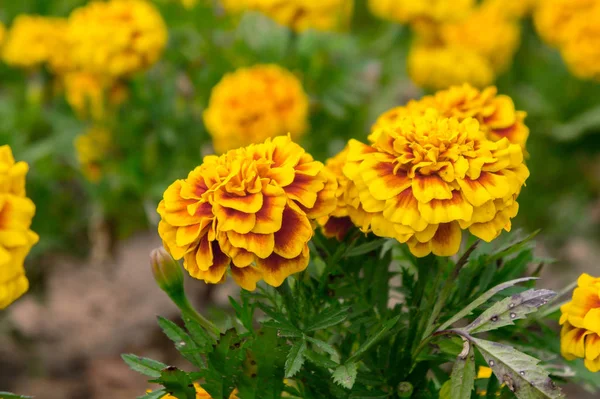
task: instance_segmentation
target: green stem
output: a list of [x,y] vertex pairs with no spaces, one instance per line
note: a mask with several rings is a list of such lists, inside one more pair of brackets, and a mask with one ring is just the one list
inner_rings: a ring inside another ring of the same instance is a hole
[[201,326],[207,330],[216,337],[220,336],[220,331],[214,324],[199,313],[193,307],[189,302],[185,295],[177,297],[174,295],[170,297],[180,310],[183,316],[198,322]]

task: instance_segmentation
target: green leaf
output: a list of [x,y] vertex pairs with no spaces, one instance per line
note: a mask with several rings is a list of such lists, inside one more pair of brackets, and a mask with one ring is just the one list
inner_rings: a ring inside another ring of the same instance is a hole
[[369,337],[357,350],[348,360],[347,362],[353,362],[357,360],[373,346],[388,333],[390,329],[394,327],[400,318],[401,314],[385,322],[382,327],[374,334]]
[[339,366],[339,364],[335,362],[326,356],[322,355],[310,350],[306,350],[304,353],[306,359],[317,366],[329,369],[331,368],[335,368]]
[[302,332],[295,328],[290,328],[290,325],[285,325],[275,320],[269,320],[261,323],[263,327],[267,328],[271,328],[277,330],[277,334],[282,337],[289,337],[298,338],[302,337]]
[[202,326],[199,322],[194,319],[187,317],[182,317],[186,328],[190,336],[197,345],[201,352],[205,352],[209,351],[216,342]]
[[203,351],[189,335],[181,328],[169,320],[159,316],[158,319],[158,323],[167,337],[174,343],[176,348],[181,354],[186,359],[196,366],[202,368],[206,367],[206,363],[201,354]]
[[456,322],[472,313],[472,311],[486,302],[496,294],[501,291],[513,286],[519,283],[523,282],[538,279],[531,277],[523,278],[512,280],[496,286],[492,288],[483,294],[457,313],[442,325],[437,331],[441,331],[446,329]]
[[334,382],[348,389],[352,389],[357,375],[357,364],[353,362],[349,362],[336,368],[332,375]]
[[29,396],[25,396],[17,395],[12,393],[6,392],[0,392],[0,399],[30,399],[33,397]]
[[544,305],[557,294],[552,291],[543,289],[539,290],[532,289],[506,298],[496,303],[485,311],[469,325],[463,329],[471,334],[493,330],[508,325],[514,325],[514,321],[525,318],[528,314],[537,311],[539,307]]
[[306,339],[307,340],[312,343],[319,348],[324,351],[335,357],[339,357],[339,355],[335,348],[329,344],[321,340],[307,336]]
[[464,343],[463,350],[459,355],[453,367],[451,375],[450,398],[455,399],[471,399],[471,392],[474,388],[475,372],[475,365],[473,349],[471,344],[465,340]]
[[144,375],[155,378],[160,377],[161,371],[167,367],[167,365],[155,360],[147,358],[141,357],[131,354],[123,354],[121,357],[130,368],[135,371]]
[[289,352],[285,364],[285,377],[290,378],[294,376],[301,368],[305,360],[304,355],[307,348],[305,340],[299,340],[294,343]]
[[170,366],[162,370],[160,377],[156,380],[152,381],[154,382],[162,384],[167,392],[179,399],[196,399],[196,392],[193,386],[193,381],[187,373],[173,366]]
[[354,257],[369,253],[383,246],[388,240],[386,239],[380,239],[371,241],[361,245],[349,249],[343,256],[347,258],[350,257]]
[[320,312],[309,322],[307,324],[306,331],[308,332],[325,329],[336,325],[344,321],[348,316],[350,307],[346,306],[339,308],[336,306],[331,306]]
[[145,395],[137,397],[137,399],[160,399],[168,393],[165,389],[160,389],[148,393]]
[[561,391],[548,376],[548,372],[538,365],[539,360],[516,350],[509,346],[489,341],[470,337],[470,341],[474,343],[500,382],[505,384],[519,399],[542,399],[547,398],[552,399],[565,398]]
[[201,378],[204,379],[203,388],[214,398],[229,397],[230,394],[237,385],[239,377],[243,372],[242,364],[245,357],[246,348],[241,347],[244,343],[237,334],[234,329],[229,329],[226,333],[222,334],[217,344],[212,352],[207,356],[209,367],[200,371]]

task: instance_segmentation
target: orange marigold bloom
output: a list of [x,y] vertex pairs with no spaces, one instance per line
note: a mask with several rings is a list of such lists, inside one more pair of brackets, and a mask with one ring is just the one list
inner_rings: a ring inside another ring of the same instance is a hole
[[474,235],[488,242],[497,237],[503,229],[510,231],[512,218],[517,215],[518,207],[516,199],[530,172],[523,163],[523,154],[520,146],[510,143],[506,137],[496,142],[487,139],[477,120],[469,117],[463,120],[441,117],[432,107],[422,115],[413,115],[398,119],[394,123],[381,126],[370,136],[371,146],[352,140],[349,144],[349,151],[344,173],[355,185],[363,211],[360,220],[352,219],[364,231],[371,231],[380,237],[392,237],[403,243],[407,242],[414,256],[424,256],[432,252],[440,256],[449,256],[458,253],[462,235],[461,229],[468,229]]
[[381,115],[373,126],[372,131],[377,131],[382,125],[393,123],[399,118],[411,115],[423,115],[428,108],[435,108],[442,117],[454,117],[461,121],[470,117],[478,120],[480,124],[480,129],[486,133],[487,138],[493,141],[497,141],[505,137],[512,143],[521,145],[524,149],[529,135],[529,129],[524,123],[526,112],[515,109],[514,103],[509,96],[497,94],[497,89],[493,86],[480,90],[468,84],[453,86],[444,91],[439,91],[433,95],[424,96],[421,100],[410,100],[406,106],[395,107]]
[[225,76],[213,89],[208,107],[204,113],[204,122],[213,139],[215,150],[220,153],[235,148],[261,142],[267,138],[290,133],[295,140],[307,130],[309,101],[298,78],[288,71],[274,64],[272,65],[258,65],[248,68],[242,68]]
[[29,284],[25,276],[24,261],[31,248],[39,239],[36,234],[29,229],[35,212],[35,206],[31,200],[26,197],[25,186],[25,177],[29,166],[23,162],[15,162],[10,147],[5,145],[0,147],[0,310],[5,308],[27,291]]
[[577,358],[584,358],[585,366],[592,372],[600,372],[600,277],[593,277],[584,273],[578,278],[578,286],[573,293],[572,300],[561,307],[561,314],[560,323],[563,327],[561,331],[561,353],[568,361]]
[[348,232],[354,225],[350,219],[348,202],[353,200],[349,197],[354,191],[348,186],[352,184],[349,180],[343,173],[343,167],[346,162],[348,151],[348,146],[335,156],[327,160],[326,167],[337,179],[338,186],[335,194],[337,199],[337,206],[329,215],[319,218],[318,222],[321,226],[324,235],[331,238],[335,237],[341,242]]
[[191,276],[212,284],[223,282],[228,267],[235,281],[243,288],[253,290],[260,279],[273,286],[279,286],[289,275],[306,269],[309,259],[308,242],[313,234],[312,221],[329,214],[336,207],[337,180],[320,162],[316,161],[288,136],[280,136],[262,143],[230,151],[220,157],[212,156],[205,157],[202,164],[190,173],[186,179],[174,182],[166,191],[157,211],[160,215],[159,232],[165,247],[175,259],[184,259],[184,266]]

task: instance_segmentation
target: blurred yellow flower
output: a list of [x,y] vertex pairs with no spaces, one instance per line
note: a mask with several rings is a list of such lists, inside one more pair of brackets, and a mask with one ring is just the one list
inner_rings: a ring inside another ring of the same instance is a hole
[[488,242],[497,237],[503,229],[510,232],[512,219],[518,212],[517,197],[530,172],[523,163],[523,154],[520,145],[511,144],[506,137],[494,142],[487,139],[477,120],[470,118],[462,120],[442,117],[434,108],[428,108],[423,115],[411,115],[397,119],[394,123],[381,125],[370,137],[371,145],[366,145],[351,139],[344,173],[355,185],[363,212],[361,216],[352,220],[364,231],[372,231],[375,235],[394,238],[403,243],[407,242],[414,256],[422,257],[432,252],[439,256],[451,256],[459,251],[463,229],[468,229],[474,235]]
[[495,80],[495,73],[490,61],[476,52],[459,46],[432,46],[416,43],[411,46],[408,58],[408,73],[414,83],[421,87],[433,90],[438,90],[465,83],[469,83],[477,87],[484,87],[489,85]]
[[564,37],[564,42],[561,47],[561,54],[570,71],[576,76],[582,79],[592,79],[600,81],[600,1],[597,1],[594,7],[589,12],[579,13],[570,20],[565,30]]
[[354,0],[323,0],[319,1],[305,0],[221,0],[221,4],[226,11],[230,13],[237,13],[248,10],[257,11],[263,13],[279,23],[292,29],[301,32],[309,29],[313,29],[323,31],[336,31],[341,30],[347,27],[353,11],[353,6]]
[[327,160],[326,164],[326,168],[334,175],[337,180],[338,186],[336,191],[337,205],[335,209],[329,214],[318,219],[318,221],[325,236],[330,238],[335,237],[341,242],[348,232],[354,225],[349,215],[349,208],[347,203],[352,201],[350,195],[354,192],[349,186],[351,183],[347,177],[343,174],[343,167],[346,162],[348,151],[347,147],[335,156]]
[[287,136],[280,136],[262,143],[230,151],[220,157],[209,156],[183,180],[177,180],[166,190],[158,208],[161,219],[158,229],[164,245],[175,259],[184,259],[184,266],[191,276],[213,284],[223,282],[228,268],[236,283],[248,290],[255,289],[257,281],[263,279],[268,285],[279,286],[289,275],[306,269],[309,259],[308,242],[313,234],[313,221],[332,212],[335,207],[337,183],[334,176]]
[[100,120],[104,119],[108,110],[119,105],[126,99],[127,93],[125,87],[121,84],[107,77],[95,75],[85,72],[70,72],[63,76],[66,100],[73,109],[81,118],[86,119],[89,117],[95,120]]
[[6,29],[3,23],[1,21],[0,24],[0,49],[2,45],[3,44],[6,33]]
[[70,41],[71,58],[74,66],[91,73],[116,77],[125,76],[146,69],[154,64],[159,58],[167,42],[167,31],[164,21],[156,8],[150,2],[143,0],[111,0],[106,2],[94,1],[73,11],[70,16],[68,23],[68,33]]
[[583,358],[586,367],[592,372],[600,372],[600,277],[593,277],[584,273],[578,278],[578,286],[573,293],[572,300],[561,307],[561,314],[560,323],[563,327],[561,331],[561,353],[568,361],[577,358]]
[[475,0],[458,0],[454,1],[442,0],[369,0],[368,5],[372,13],[380,18],[404,24],[423,21],[437,23],[455,21],[463,18],[470,13],[476,2]]
[[2,145],[0,149],[0,310],[5,308],[27,291],[29,285],[25,274],[24,261],[32,246],[38,241],[39,237],[30,228],[35,211],[35,206],[31,200],[26,197],[25,184],[25,178],[28,171],[28,165],[23,162],[15,162],[11,149],[8,145]]
[[51,68],[56,69],[64,68],[65,58],[66,38],[65,34],[66,24],[66,19],[53,17],[46,17],[34,15],[24,15],[16,16],[6,36],[6,41],[2,49],[2,58],[4,62],[11,66],[24,68],[31,68],[41,66],[48,63]]
[[[194,387],[196,391],[196,399],[212,399],[212,398],[205,389],[201,387],[199,383],[194,383]],[[237,395],[237,389],[233,391],[229,397],[229,399],[239,399]],[[175,397],[169,394],[162,396],[162,399],[176,399]],[[152,391],[147,391],[148,393]]]
[[380,116],[372,128],[373,132],[378,131],[382,125],[393,123],[399,118],[411,115],[423,115],[428,108],[435,108],[444,117],[454,117],[461,121],[469,117],[477,119],[480,124],[480,129],[486,133],[487,138],[493,141],[497,141],[505,137],[512,143],[521,145],[524,149],[529,135],[529,129],[524,123],[526,112],[516,110],[514,103],[509,96],[497,94],[497,89],[493,86],[480,90],[468,84],[453,86],[445,90],[439,91],[433,95],[424,96],[421,100],[410,100],[406,106],[395,107]]
[[518,21],[498,12],[494,8],[482,5],[466,18],[458,22],[445,24],[440,27],[440,37],[445,46],[458,47],[475,52],[486,59],[496,74],[504,71],[509,67],[520,42],[520,26]]
[[102,175],[102,162],[106,157],[112,145],[112,135],[107,129],[100,127],[92,127],[83,134],[79,135],[75,138],[74,144],[78,161],[80,165],[82,172],[87,179],[92,182],[98,182]]
[[215,150],[219,153],[235,148],[263,141],[267,138],[290,133],[293,139],[299,138],[307,129],[309,100],[298,78],[288,71],[276,65],[259,65],[249,68],[242,68],[232,73],[226,74],[212,90],[209,104],[203,115],[206,128],[212,137]]
[[534,12],[534,18],[535,26],[539,35],[549,44],[555,46],[561,45],[565,39],[565,34],[572,19],[578,15],[582,15],[586,16],[599,2],[598,0],[539,0]]
[[484,0],[482,4],[483,6],[493,10],[497,13],[514,19],[522,18],[532,13],[538,3],[545,0],[516,0],[511,1],[503,0]]

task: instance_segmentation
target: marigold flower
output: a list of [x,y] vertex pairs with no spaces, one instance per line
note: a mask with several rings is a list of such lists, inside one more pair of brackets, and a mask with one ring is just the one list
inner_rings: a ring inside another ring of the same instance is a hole
[[383,125],[370,136],[371,146],[352,140],[349,144],[349,151],[344,173],[355,185],[363,212],[360,220],[352,219],[364,231],[372,231],[375,235],[394,238],[403,243],[407,243],[414,256],[422,257],[432,252],[440,256],[451,256],[458,252],[462,236],[461,229],[468,229],[474,235],[488,242],[497,237],[503,229],[510,231],[512,218],[517,215],[518,207],[516,199],[530,172],[523,163],[523,154],[520,145],[511,144],[507,138],[494,142],[487,139],[477,120],[470,118],[462,120],[441,117],[432,107],[422,115],[413,115],[398,119],[394,124]]
[[159,58],[167,42],[167,32],[165,24],[160,14],[150,2],[143,0],[111,0],[106,2],[92,2],[73,11],[69,17],[68,28],[71,55],[74,66],[92,73],[117,77],[131,74],[146,69],[154,64]]
[[324,0],[318,1],[296,0],[289,0],[285,1],[277,0],[222,0],[221,2],[225,10],[230,13],[237,13],[248,10],[258,11],[263,13],[277,22],[294,30],[300,32],[310,29],[325,31],[337,31],[345,28],[348,24],[353,11],[353,0]]
[[517,19],[522,18],[532,13],[535,8],[540,1],[541,0],[520,0],[516,1],[496,0],[483,0],[482,6],[493,10],[497,13],[507,17]]
[[584,273],[578,278],[578,286],[573,293],[572,300],[561,307],[561,314],[560,323],[563,327],[561,331],[561,353],[568,361],[577,358],[583,358],[586,367],[592,372],[600,372],[600,277],[593,277]]
[[2,50],[2,58],[5,63],[12,66],[24,68],[31,68],[40,66],[47,63],[54,69],[59,69],[63,67],[65,52],[66,35],[65,35],[66,19],[53,17],[46,17],[34,15],[25,15],[20,15],[15,18],[7,35],[5,43]]
[[208,106],[203,115],[206,128],[213,138],[213,143],[216,151],[222,153],[231,149],[263,141],[267,138],[290,133],[293,139],[299,138],[307,129],[309,100],[298,78],[288,71],[276,65],[258,65],[250,68],[242,68],[224,76],[218,84],[213,88]]
[[255,289],[257,281],[263,279],[268,285],[279,286],[289,275],[306,269],[309,259],[308,243],[313,233],[312,221],[329,214],[335,208],[337,183],[334,176],[287,136],[280,136],[262,143],[230,151],[220,157],[209,156],[183,180],[177,180],[166,190],[157,210],[161,217],[159,232],[165,247],[175,259],[184,259],[184,266],[191,276],[213,284],[224,281],[227,268],[238,285],[248,290]]
[[395,107],[380,116],[372,128],[373,133],[383,125],[393,123],[399,118],[411,115],[423,115],[428,108],[435,108],[442,117],[454,117],[461,121],[470,117],[477,119],[480,124],[480,129],[486,133],[487,138],[493,141],[497,141],[505,137],[512,143],[521,145],[524,149],[529,135],[529,128],[523,123],[527,113],[515,109],[514,103],[509,96],[497,94],[497,89],[493,86],[480,90],[468,84],[453,86],[445,90],[439,91],[433,95],[424,96],[421,100],[410,100],[406,106]]
[[63,76],[66,100],[80,118],[85,119],[89,117],[95,120],[100,120],[104,119],[108,111],[124,102],[127,96],[127,92],[124,86],[118,82],[104,76],[100,76],[85,72],[78,71],[68,73]]
[[598,0],[546,0],[539,1],[534,13],[534,20],[536,29],[539,35],[549,44],[555,46],[559,46],[565,41],[565,37],[569,29],[569,25],[573,18],[582,15],[586,16],[598,3]]
[[472,0],[460,0],[456,1],[438,0],[369,0],[368,5],[372,13],[380,18],[404,24],[423,20],[437,23],[460,20],[470,13],[476,1]]
[[411,47],[408,57],[408,73],[414,83],[421,87],[433,90],[438,90],[465,83],[469,83],[477,87],[484,87],[489,85],[495,80],[495,74],[491,62],[483,56],[474,51],[458,46],[432,46],[416,43]]
[[28,281],[25,276],[24,261],[31,248],[39,239],[36,233],[30,230],[31,221],[35,213],[35,206],[31,200],[26,197],[25,186],[25,177],[29,166],[23,162],[15,162],[10,147],[6,145],[0,147],[0,309],[4,309],[28,290]]
[[112,144],[112,134],[107,129],[100,127],[92,127],[83,134],[79,135],[75,138],[74,143],[78,161],[85,177],[92,182],[98,182],[102,175],[102,163],[110,149]]
[[582,79],[589,79],[600,80],[600,1],[596,1],[595,7],[587,12],[577,13],[568,23],[565,29],[564,36],[564,41],[561,47],[561,54],[570,71],[576,76]]
[[440,27],[440,37],[445,46],[459,47],[473,51],[488,60],[495,73],[503,72],[511,63],[520,42],[520,26],[517,20],[510,18],[491,7],[482,5],[466,18],[458,22],[445,24]]
[[[194,387],[196,391],[196,399],[212,399],[212,398],[205,389],[201,387],[199,383],[194,383]],[[229,399],[240,399],[237,395],[237,389],[233,391],[229,397]],[[175,397],[169,394],[162,396],[162,399],[176,399]],[[151,392],[152,391],[148,390],[147,393]]]
[[349,180],[343,173],[343,167],[346,162],[348,151],[347,147],[335,156],[327,160],[326,167],[337,179],[338,186],[335,194],[337,199],[337,206],[329,215],[319,218],[318,222],[321,226],[324,235],[331,238],[335,237],[341,242],[348,232],[354,225],[351,220],[347,203],[352,201],[351,194],[355,191],[348,187],[352,184]]

